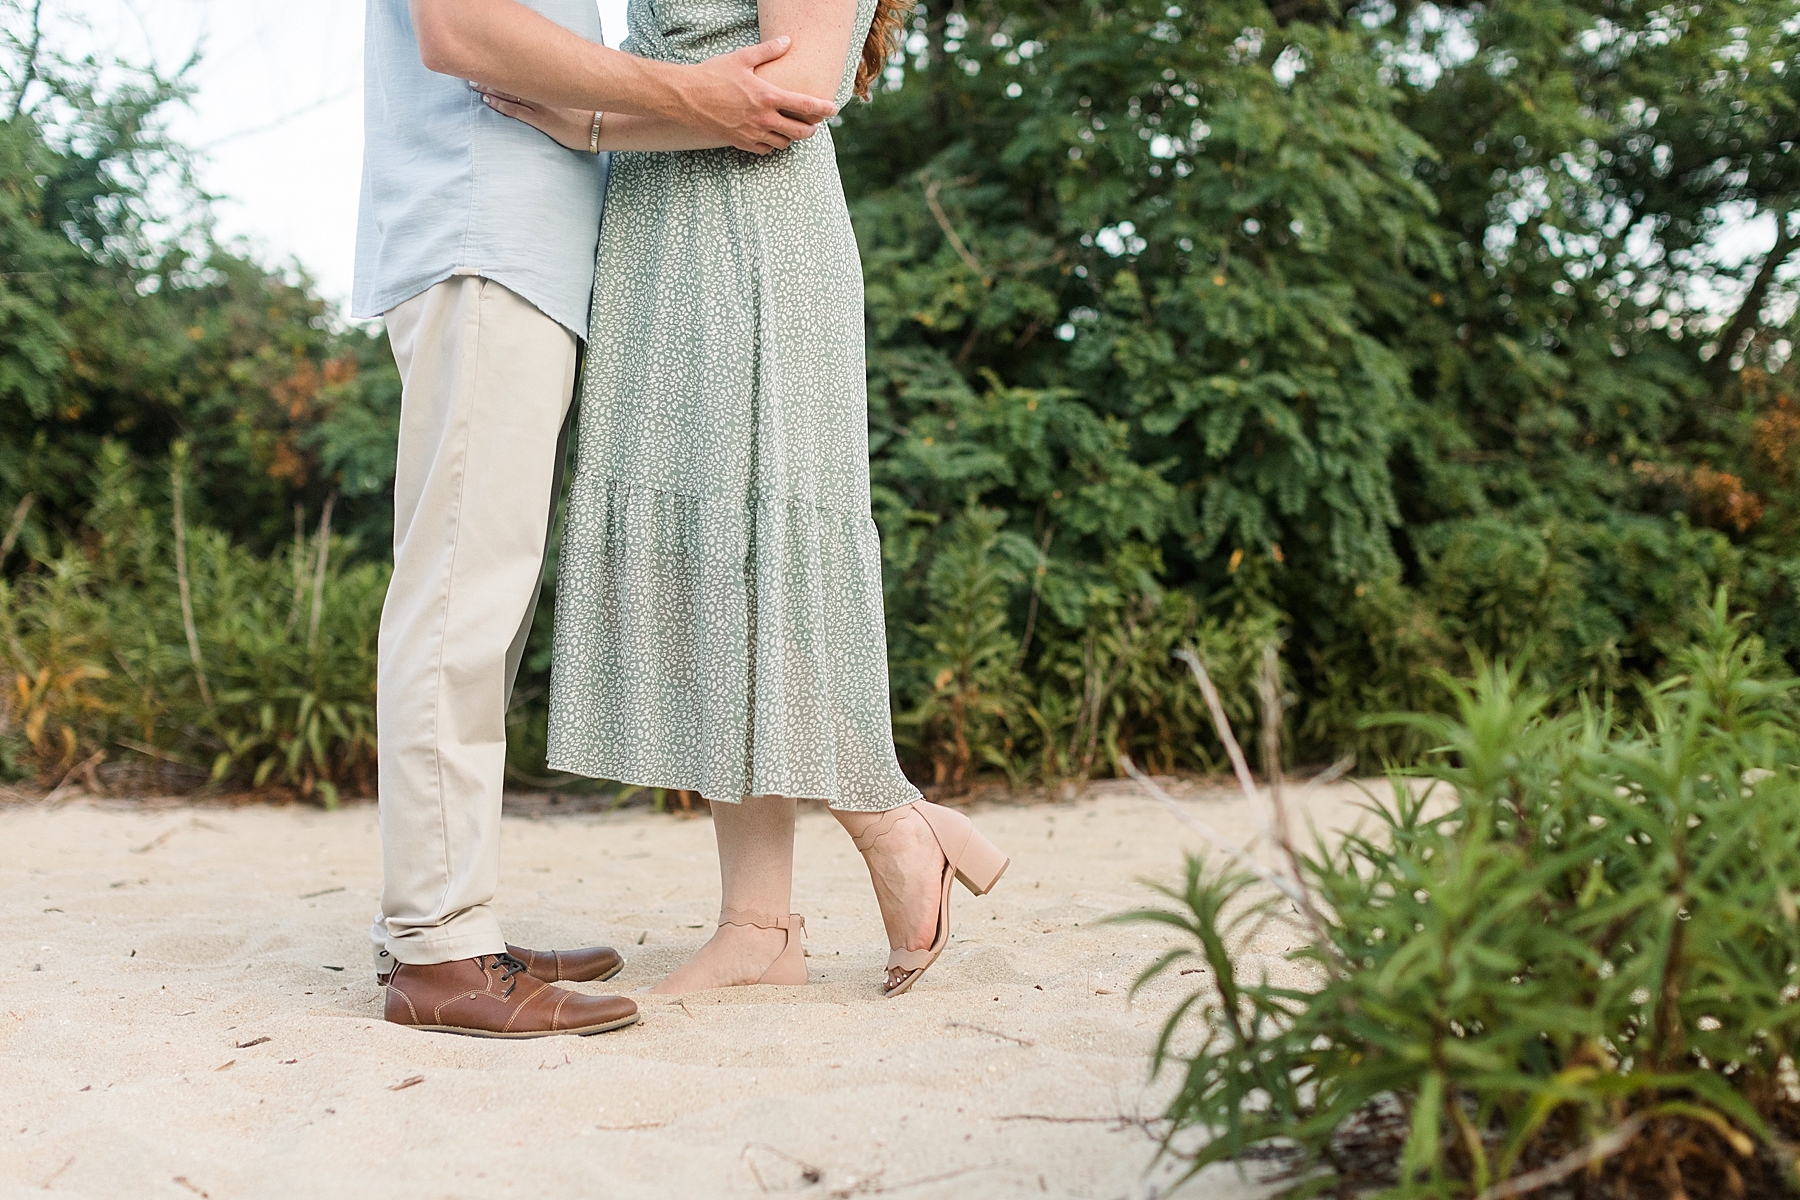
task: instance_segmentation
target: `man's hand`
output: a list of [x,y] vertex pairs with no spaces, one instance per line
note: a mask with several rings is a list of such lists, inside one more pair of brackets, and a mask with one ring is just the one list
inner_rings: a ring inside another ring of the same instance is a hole
[[818,123],[836,114],[836,105],[810,95],[784,90],[754,74],[757,67],[781,57],[789,50],[790,38],[783,37],[717,57],[684,69],[683,87],[680,93],[684,111],[674,119],[743,150],[760,153],[812,136]]

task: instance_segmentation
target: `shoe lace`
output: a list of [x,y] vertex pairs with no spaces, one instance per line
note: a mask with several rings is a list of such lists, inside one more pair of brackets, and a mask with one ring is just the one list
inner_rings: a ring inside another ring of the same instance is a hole
[[527,964],[509,953],[503,952],[498,954],[482,957],[480,961],[483,968],[501,972],[501,982],[507,985],[502,995],[503,1000],[510,997],[516,985],[514,977],[527,971]]

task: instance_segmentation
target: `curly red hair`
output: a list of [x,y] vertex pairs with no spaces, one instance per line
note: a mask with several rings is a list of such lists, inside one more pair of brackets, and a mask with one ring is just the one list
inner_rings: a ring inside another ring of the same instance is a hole
[[891,57],[899,47],[902,41],[905,19],[912,10],[914,0],[879,0],[854,83],[854,96],[865,101],[869,100],[871,85],[882,73]]

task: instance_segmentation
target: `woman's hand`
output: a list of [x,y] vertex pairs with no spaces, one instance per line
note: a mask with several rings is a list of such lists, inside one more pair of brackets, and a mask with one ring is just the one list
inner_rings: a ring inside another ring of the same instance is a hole
[[588,153],[593,147],[593,129],[597,114],[592,110],[545,106],[473,82],[469,85],[481,95],[484,103],[495,111],[533,127],[567,148]]

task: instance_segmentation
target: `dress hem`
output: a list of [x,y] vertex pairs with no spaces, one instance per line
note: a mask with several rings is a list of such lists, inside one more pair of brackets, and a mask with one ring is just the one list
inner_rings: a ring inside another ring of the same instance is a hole
[[[671,782],[668,777],[641,776],[637,778],[628,778],[587,767],[574,765],[564,760],[549,759],[546,764],[549,769],[622,784],[631,787],[643,787],[694,792],[710,803],[715,802],[737,804],[758,795],[784,795],[779,792],[760,792],[727,796],[710,794],[707,789],[690,783]],[[840,802],[840,797],[809,794],[790,798],[820,800],[835,811],[881,812],[905,806],[923,799],[923,793],[909,784],[911,795],[890,804],[872,807]]]

